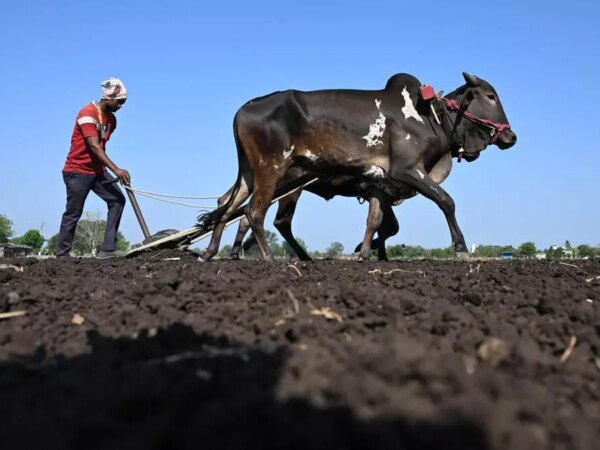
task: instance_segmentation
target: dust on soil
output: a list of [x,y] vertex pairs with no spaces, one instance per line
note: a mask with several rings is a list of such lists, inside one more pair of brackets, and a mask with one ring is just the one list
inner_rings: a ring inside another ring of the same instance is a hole
[[0,448],[173,449],[528,449],[591,449],[600,447],[600,261],[548,262],[533,261],[455,262],[423,261],[380,263],[329,261],[290,264],[253,261],[198,263],[192,254],[151,254],[128,260],[2,260],[24,269],[0,268],[0,312],[26,310],[26,316],[0,320]]

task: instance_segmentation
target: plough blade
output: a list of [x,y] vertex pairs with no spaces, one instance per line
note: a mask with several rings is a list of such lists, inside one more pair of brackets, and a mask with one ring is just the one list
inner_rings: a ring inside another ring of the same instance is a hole
[[[131,250],[127,253],[127,257],[137,255],[147,250],[152,250],[168,248],[178,248],[184,250],[190,245],[212,235],[213,231],[211,230],[202,233],[198,227],[194,227],[167,236],[153,241]],[[271,202],[271,204],[288,195],[318,180],[314,177],[307,182],[275,197]],[[245,211],[247,205],[245,204],[234,212],[225,227],[240,220],[244,217]],[[148,238],[144,241],[147,242]]]

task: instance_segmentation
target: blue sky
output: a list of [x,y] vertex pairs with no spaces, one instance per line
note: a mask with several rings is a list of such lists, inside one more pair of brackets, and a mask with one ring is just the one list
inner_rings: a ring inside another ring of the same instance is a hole
[[[4,1],[0,21],[0,91],[3,97],[0,112],[0,212],[13,220],[17,235],[42,225],[46,238],[57,232],[66,199],[61,174],[77,110],[100,95],[99,82],[113,75],[122,78],[129,92],[128,104],[118,113],[119,128],[106,148],[114,162],[131,172],[134,187],[162,193],[197,195],[221,195],[235,180],[238,168],[231,128],[235,112],[246,100],[278,90],[292,88],[302,90],[333,88],[380,89],[392,74],[405,71],[447,93],[462,84],[462,70],[480,76],[495,85],[519,142],[507,152],[490,146],[476,162],[456,164],[443,186],[457,202],[457,218],[469,246],[473,243],[519,244],[532,239],[541,248],[566,241],[600,245],[598,104],[600,3],[593,1],[550,2],[521,0],[489,3],[478,1],[255,1],[249,2],[221,0],[211,5],[192,1],[113,1],[93,2],[63,1]],[[322,249],[339,240],[348,250],[363,237],[367,208],[353,199],[337,198],[328,202],[307,193],[300,199],[293,229],[313,249]],[[388,242],[443,248],[451,243],[443,213],[431,202],[421,197],[409,200],[395,210],[402,230]],[[152,232],[167,228],[185,229],[194,223],[197,210],[138,198]],[[120,230],[134,243],[143,238],[131,208],[127,207]],[[104,203],[91,193],[85,210],[105,212]],[[233,230],[225,233],[223,244],[231,243]],[[275,213],[272,207],[266,222],[269,229]]]

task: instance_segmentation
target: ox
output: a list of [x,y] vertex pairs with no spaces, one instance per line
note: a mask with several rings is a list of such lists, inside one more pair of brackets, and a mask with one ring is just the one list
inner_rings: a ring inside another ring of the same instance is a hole
[[494,144],[505,150],[516,144],[516,135],[511,129],[497,93],[488,82],[464,72],[465,84],[443,98],[435,98],[429,103],[419,98],[420,81],[408,74],[397,74],[391,77],[383,90],[327,90],[307,92],[292,90],[278,92],[252,100],[240,108],[234,119],[234,133],[238,155],[239,170],[236,182],[221,199],[219,208],[198,218],[200,231],[213,230],[212,240],[201,258],[208,261],[217,253],[224,228],[231,214],[252,194],[245,213],[264,259],[271,258],[264,231],[264,218],[276,189],[290,167],[297,166],[326,177],[342,175],[365,182],[372,187],[369,203],[369,216],[360,254],[361,259],[369,259],[373,235],[382,223],[384,211],[391,206],[394,199],[403,199],[419,193],[435,202],[445,215],[455,250],[459,255],[467,252],[465,240],[456,220],[454,200],[438,184],[449,175],[453,156],[473,162],[488,145]]
[[[297,203],[303,191],[308,191],[328,201],[336,196],[353,197],[367,201],[371,198],[373,187],[369,185],[368,181],[346,176],[335,176],[328,179],[319,179],[303,188],[292,193],[280,199],[274,223],[276,228],[294,251],[301,261],[311,261],[310,257],[298,243],[293,235],[291,226]],[[383,211],[382,223],[377,230],[378,238],[372,240],[371,245],[378,250],[378,260],[388,260],[384,241],[399,232],[399,226],[391,206]],[[240,223],[230,255],[230,259],[237,260],[241,249],[247,250],[256,243],[253,233],[242,245],[243,239],[250,226],[249,221],[244,216]],[[304,168],[291,166],[283,178],[284,183],[299,179],[305,179],[309,174]],[[355,252],[360,251],[360,243]],[[395,204],[403,201],[399,200]]]

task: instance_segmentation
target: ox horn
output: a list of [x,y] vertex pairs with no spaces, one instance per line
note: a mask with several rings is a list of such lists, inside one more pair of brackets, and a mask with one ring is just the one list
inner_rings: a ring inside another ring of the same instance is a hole
[[476,78],[478,77],[473,76],[466,72],[463,72],[463,76],[468,86],[473,87],[475,87],[479,85],[480,84],[478,79]]

